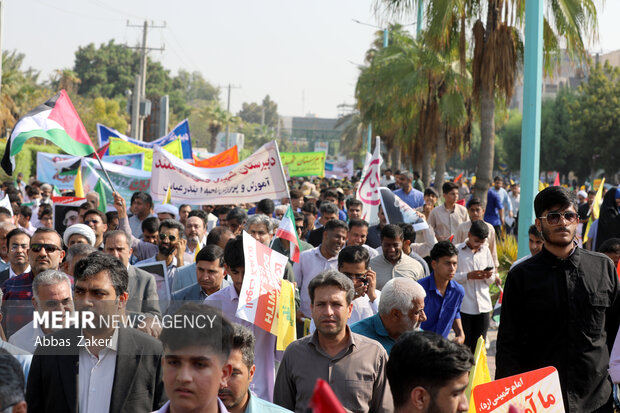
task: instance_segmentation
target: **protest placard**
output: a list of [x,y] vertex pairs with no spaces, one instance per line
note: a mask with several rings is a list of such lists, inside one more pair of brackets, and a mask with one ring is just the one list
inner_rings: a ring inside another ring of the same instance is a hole
[[151,194],[154,200],[162,201],[170,185],[171,191],[171,196],[174,202],[195,205],[206,205],[238,204],[249,202],[257,202],[263,199],[279,199],[288,196],[288,190],[281,164],[276,142],[272,141],[264,145],[253,154],[241,162],[227,167],[217,168],[199,168],[173,156],[163,148],[156,147],[154,152],[151,185]]
[[419,216],[417,212],[407,204],[399,197],[392,192],[389,188],[382,187],[380,188],[381,200],[381,204],[388,224],[398,224],[403,223],[412,224],[415,231],[420,231],[428,228],[428,224],[423,218]]
[[[156,146],[164,146],[175,141],[180,141],[182,151],[179,156],[189,160],[193,159],[190,130],[189,129],[189,121],[185,119],[175,126],[171,132],[164,136],[150,142],[143,141],[132,139],[116,130],[101,124],[97,124],[97,130],[100,148],[104,146],[110,142],[110,137],[118,138],[126,142],[131,143],[140,147],[152,149]],[[105,155],[111,155],[109,148]]]
[[354,164],[352,159],[348,159],[343,161],[325,161],[325,176],[329,178],[343,179],[346,178],[350,180],[352,178],[354,171]]
[[245,259],[245,272],[236,315],[240,318],[254,324],[262,329],[275,335],[279,332],[277,320],[278,312],[278,300],[281,289],[281,285],[288,258],[257,241],[244,230],[243,235],[243,244]]
[[284,169],[288,172],[288,177],[318,176],[324,176],[325,166],[325,159],[326,153],[322,151],[318,152],[308,152],[290,153],[284,152],[280,153]]
[[377,136],[375,149],[373,155],[367,154],[364,168],[362,173],[361,182],[356,194],[356,198],[360,200],[363,204],[362,211],[362,218],[371,225],[379,224],[378,210],[381,202],[379,189],[380,187],[380,168],[382,163],[382,159],[380,153],[380,140]]
[[511,405],[520,412],[539,413],[564,413],[564,407],[559,378],[556,368],[546,367],[541,369],[535,370],[476,386],[473,390],[474,403],[477,413],[507,413]]

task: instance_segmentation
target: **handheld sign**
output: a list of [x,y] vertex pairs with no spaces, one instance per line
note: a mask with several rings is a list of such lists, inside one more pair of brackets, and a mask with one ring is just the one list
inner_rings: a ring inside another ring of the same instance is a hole
[[473,395],[476,413],[507,413],[511,406],[524,413],[564,413],[564,407],[558,373],[554,367],[543,368],[476,386],[473,390]]

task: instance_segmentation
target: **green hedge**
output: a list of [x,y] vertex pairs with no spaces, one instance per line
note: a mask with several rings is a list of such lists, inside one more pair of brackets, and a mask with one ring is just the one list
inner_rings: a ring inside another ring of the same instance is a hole
[[[12,179],[15,179],[18,173],[22,172],[24,176],[24,181],[27,182],[30,177],[36,177],[36,160],[38,152],[57,153],[64,153],[60,148],[52,144],[47,145],[41,144],[32,144],[26,143],[16,157],[16,167],[12,177],[9,177],[0,167],[0,181],[4,181]],[[0,143],[0,152],[3,156],[4,154],[6,143]]]

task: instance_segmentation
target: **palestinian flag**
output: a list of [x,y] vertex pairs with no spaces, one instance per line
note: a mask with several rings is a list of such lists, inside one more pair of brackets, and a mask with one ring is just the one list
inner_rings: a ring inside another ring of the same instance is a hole
[[283,217],[279,226],[276,233],[276,237],[284,239],[290,241],[290,259],[294,262],[299,262],[299,256],[301,251],[300,244],[295,224],[295,220],[293,211],[290,205],[289,206],[286,213]]
[[49,140],[67,153],[76,156],[87,156],[93,153],[95,149],[82,122],[65,90],[61,90],[58,94],[43,104],[32,110],[22,117],[15,126],[6,146],[4,155],[0,163],[7,175],[12,175],[15,165],[15,157],[20,151],[27,140],[33,137],[39,137]]

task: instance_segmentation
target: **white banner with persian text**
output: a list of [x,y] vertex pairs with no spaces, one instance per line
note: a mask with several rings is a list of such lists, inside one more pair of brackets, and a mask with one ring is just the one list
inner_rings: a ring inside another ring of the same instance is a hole
[[219,168],[199,168],[175,157],[160,147],[154,147],[151,186],[151,194],[154,200],[163,200],[167,190],[170,185],[172,203],[184,203],[192,205],[210,204],[215,205],[257,202],[263,199],[276,199],[288,197],[287,185],[282,166],[276,142],[272,141],[264,145],[253,154],[241,162],[230,166]]

